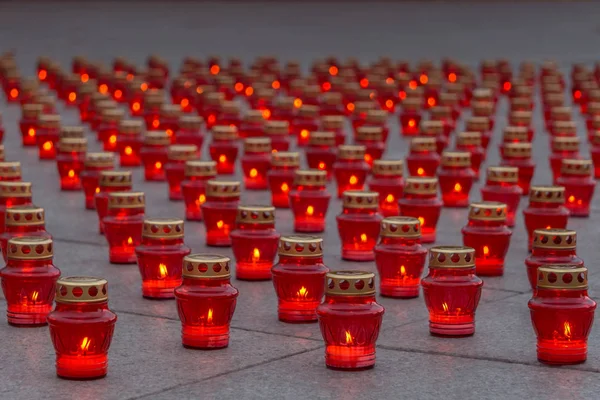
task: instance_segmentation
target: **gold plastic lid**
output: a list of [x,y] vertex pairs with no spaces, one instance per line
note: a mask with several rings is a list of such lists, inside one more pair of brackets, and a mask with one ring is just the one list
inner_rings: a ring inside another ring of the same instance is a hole
[[309,235],[291,235],[287,236],[281,236],[278,247],[278,255],[281,256],[304,257],[322,257],[323,253],[323,240],[321,237]]
[[273,224],[275,221],[275,207],[271,206],[255,205],[238,205],[238,210],[236,218],[236,223],[240,223],[265,224]]
[[145,194],[142,192],[112,192],[108,194],[108,208],[141,208],[145,207]]
[[529,198],[530,202],[547,203],[558,203],[565,204],[565,188],[561,186],[532,186],[530,189]]
[[567,136],[565,137],[561,136],[559,137],[552,137],[551,147],[553,152],[565,151],[566,152],[578,152],[580,145],[580,141],[578,137],[574,136]]
[[192,115],[184,114],[179,117],[179,124],[181,128],[189,130],[196,130],[196,131],[200,130],[203,122],[204,121],[202,117],[196,115]]
[[236,126],[224,125],[215,125],[212,129],[213,138],[219,140],[234,140],[238,138],[238,131]]
[[518,167],[493,166],[487,167],[487,180],[493,182],[516,183],[518,182]]
[[436,246],[429,249],[429,268],[475,268],[475,251],[473,248],[464,246]]
[[137,135],[141,134],[143,126],[141,120],[132,120],[126,119],[128,120],[121,120],[119,126],[119,133],[126,135]]
[[22,105],[21,109],[22,113],[22,116],[26,118],[30,118],[34,119],[39,117],[42,113],[44,108],[44,104],[31,103],[30,104],[26,104]]
[[62,126],[60,132],[60,138],[85,138],[85,134],[84,129],[82,126]]
[[171,143],[171,139],[166,131],[148,131],[144,133],[144,144],[146,145],[163,146],[167,146]]
[[327,175],[326,171],[322,170],[312,169],[307,170],[295,170],[294,185],[303,186],[322,186],[326,185],[327,181]]
[[272,149],[271,138],[265,137],[253,137],[245,139],[244,144],[244,151],[247,153],[270,153]]
[[121,109],[113,108],[109,108],[111,109],[105,109],[101,111],[101,114],[103,121],[108,122],[120,122],[125,116],[125,111]]
[[208,180],[207,185],[206,192],[207,196],[224,197],[236,197],[240,196],[241,190],[241,183],[238,181],[230,181]]
[[6,226],[28,226],[45,225],[45,216],[43,208],[33,205],[18,205],[6,209],[5,214],[6,214],[5,218]]
[[171,160],[186,161],[193,160],[199,157],[199,151],[197,146],[192,144],[175,144],[168,147],[168,159]]
[[280,151],[282,152],[276,152],[271,154],[271,165],[281,167],[300,167],[300,154],[297,152],[290,152],[286,151],[286,152]]
[[399,216],[385,217],[381,224],[381,236],[384,237],[417,238],[421,237],[421,225],[419,220],[413,217]]
[[364,126],[356,128],[356,140],[363,141],[375,141],[379,142],[383,141],[383,128],[379,126]]
[[86,277],[62,277],[57,281],[56,288],[56,297],[55,299],[57,303],[88,303],[103,302],[108,300],[107,282],[104,278]]
[[172,118],[179,118],[182,114],[182,110],[180,105],[178,104],[162,104],[161,108],[160,109],[160,115],[161,117]]
[[230,258],[223,255],[199,253],[185,256],[183,262],[182,276],[187,278],[204,279],[225,279],[229,278],[231,274],[230,267]]
[[588,288],[588,279],[587,277],[588,271],[586,267],[565,264],[567,265],[545,265],[538,268],[538,273],[537,288],[556,289],[561,289],[574,290],[572,289],[584,290]]
[[51,259],[53,256],[53,243],[52,239],[47,238],[23,236],[25,237],[15,237],[9,240],[7,246],[7,258],[14,260],[36,260]]
[[469,212],[468,216],[469,220],[488,221],[505,221],[507,216],[507,205],[503,203],[497,202],[492,202],[484,201],[482,202],[471,203],[469,207]]
[[339,145],[338,148],[338,158],[344,160],[363,160],[366,153],[366,146],[360,145]]
[[[442,121],[430,120],[420,122],[420,130],[422,135],[429,136],[438,136],[444,133],[444,122]],[[411,142],[411,150],[412,148],[412,140]]]
[[182,219],[174,218],[146,218],[143,224],[142,236],[148,238],[175,239],[184,237],[184,222]]
[[444,151],[442,154],[441,165],[445,167],[471,167],[471,153],[467,152],[457,151]]
[[507,126],[504,128],[503,139],[506,143],[507,142],[511,141],[524,142],[528,141],[528,128],[523,126]]
[[66,152],[83,153],[87,152],[87,138],[60,138],[58,146],[61,152]]
[[379,159],[379,160],[373,160],[372,173],[377,175],[394,176],[399,177],[403,176],[403,166],[404,164],[403,160],[385,160]]
[[532,247],[540,249],[576,249],[577,235],[575,230],[552,228],[548,229],[538,229],[534,230],[533,237]]
[[0,197],[6,198],[23,197],[32,197],[32,186],[31,182],[24,182],[8,181],[0,182]]
[[114,153],[110,152],[96,152],[90,153],[89,151],[86,155],[85,161],[84,163],[85,167],[108,168],[114,167],[115,158]]
[[349,191],[344,191],[342,195],[343,205],[344,208],[373,209],[378,209],[379,192],[370,191],[348,190]]
[[363,271],[336,271],[327,273],[326,278],[327,278],[326,295],[364,296],[375,294],[375,288],[374,273]]
[[192,160],[188,160],[185,164],[185,177],[202,177],[211,176],[213,177],[217,175],[216,161],[206,161]]
[[432,195],[436,195],[438,190],[438,177],[408,177],[405,183],[404,192],[408,194],[417,194]]
[[485,132],[489,130],[489,128],[490,122],[488,117],[474,116],[475,117],[470,117],[466,122],[466,130],[469,131],[474,131]]
[[457,137],[457,142],[456,142],[458,146],[481,146],[482,142],[482,136],[481,132],[460,132]]
[[488,88],[477,88],[472,91],[472,96],[474,100],[479,101],[488,101],[488,102],[493,100],[493,95],[494,95],[492,90]]
[[54,114],[41,114],[38,118],[39,123],[41,127],[49,129],[56,129],[60,127],[61,117],[60,115]]
[[[334,130],[334,131],[338,130],[343,129],[344,125],[344,120],[346,119],[342,116],[336,116],[323,116],[321,119],[323,129],[328,130]],[[312,138],[312,133],[311,136]]]
[[552,120],[557,121],[557,120],[562,121],[570,121],[571,119],[571,113],[572,111],[570,107],[566,106],[559,106],[555,107],[551,107],[551,114]]
[[435,106],[430,109],[430,113],[433,119],[438,120],[444,119],[453,117],[452,116],[452,108],[448,106]]
[[493,114],[495,110],[494,103],[489,101],[476,101],[472,102],[471,106],[473,110],[473,114],[476,116],[485,117],[489,117]]
[[584,176],[590,176],[592,172],[593,166],[592,160],[568,159],[562,159],[561,170],[561,174],[579,175]]
[[532,112],[530,111],[522,111],[518,110],[516,111],[511,111],[509,115],[509,122],[512,124],[521,125],[525,125],[529,126],[531,124],[532,116]]
[[553,121],[552,124],[554,130],[564,136],[571,136],[576,137],[577,133],[577,126],[575,122],[573,121]]
[[329,146],[331,147],[335,146],[336,142],[335,133],[332,131],[314,131],[310,133],[309,140],[309,145],[325,146]]
[[132,187],[132,171],[111,171],[101,171],[99,177],[99,187]]
[[18,161],[13,161],[9,162],[5,161],[0,163],[0,178],[17,178],[21,177],[21,163]]
[[381,126],[385,124],[389,115],[388,111],[384,110],[380,110],[374,109],[376,110],[369,110],[366,112],[365,121],[370,124],[375,124]]
[[5,152],[4,145],[2,144],[0,144],[0,161],[4,161],[5,159]]
[[272,136],[281,136],[289,134],[289,121],[280,121],[272,120],[270,121],[266,121],[264,128],[265,134]]
[[531,158],[532,147],[531,143],[503,143],[504,155],[505,158]]

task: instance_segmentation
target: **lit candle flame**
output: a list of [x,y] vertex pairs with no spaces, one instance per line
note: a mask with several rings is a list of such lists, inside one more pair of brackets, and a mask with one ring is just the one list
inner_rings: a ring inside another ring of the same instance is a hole
[[88,82],[89,80],[89,75],[86,73],[85,73],[81,75],[81,82],[84,83]]
[[81,343],[80,348],[83,353],[87,352],[91,343],[91,341],[88,337],[84,337]]
[[302,105],[303,104],[301,99],[300,98],[296,98],[294,101],[294,107],[296,108],[300,108]]
[[41,80],[45,80],[47,76],[47,71],[45,70],[40,70],[38,74],[38,78]]
[[418,219],[420,223],[421,226],[423,226],[425,222],[425,221],[424,217],[418,217]]
[[305,129],[302,129],[300,133],[300,135],[303,139],[307,139],[309,135],[309,131]]
[[36,302],[38,298],[39,294],[39,292],[37,291],[33,291],[31,295],[31,300],[32,302]]
[[152,127],[156,129],[157,128],[159,127],[160,121],[158,119],[154,119],[152,122]]
[[386,198],[386,202],[391,203],[393,203],[395,199],[395,198],[392,194],[388,194]]
[[349,182],[351,185],[355,185],[358,181],[358,178],[356,176],[352,175],[349,180]]
[[166,129],[166,132],[167,136],[172,137],[174,133],[175,132],[171,129]]
[[45,141],[43,145],[43,149],[46,151],[50,151],[52,149],[53,145],[54,144],[50,141]]
[[366,243],[368,238],[367,239],[367,235],[364,233],[363,232],[360,236],[360,239],[362,243]]
[[312,216],[314,213],[314,207],[309,205],[307,208],[306,213],[308,216]]
[[216,224],[218,229],[222,229],[224,225],[224,222],[221,220],[219,220]]
[[450,73],[448,76],[448,81],[452,83],[456,82],[457,78],[457,75],[454,73]]
[[116,144],[117,140],[117,136],[115,135],[111,135],[109,138],[109,143],[112,144]]
[[132,237],[128,237],[127,242],[128,245],[132,245],[133,244],[133,240]]
[[13,98],[17,98],[19,94],[19,93],[18,89],[14,88],[10,91],[10,97]]
[[277,80],[276,80],[272,82],[272,88],[276,90],[280,89],[281,85],[279,81]]
[[160,162],[156,162],[155,165],[155,169],[161,169],[162,167],[162,163]]
[[207,323],[212,323],[213,319],[213,312],[212,308],[209,308],[207,315]]
[[124,153],[127,155],[131,155],[133,152],[132,148],[130,146],[126,146],[124,150]]
[[73,178],[75,175],[75,171],[73,170],[69,170],[68,173],[68,177]]
[[28,136],[30,137],[34,137],[35,135],[35,129],[33,128],[29,128],[28,131]]
[[220,163],[222,163],[226,162],[227,159],[225,155],[220,155],[218,159]]
[[132,110],[137,112],[138,111],[141,109],[141,104],[138,102],[134,102],[132,105]]
[[385,104],[388,109],[391,109],[392,108],[394,104],[393,101],[388,99],[389,100],[386,100]]
[[219,74],[220,70],[220,66],[215,64],[210,67],[210,72],[212,75],[216,75]]
[[201,194],[198,198],[197,203],[198,205],[202,205],[206,200],[206,196],[203,194]]
[[116,91],[115,89],[114,96],[116,99],[120,99],[121,98],[123,93],[122,92],[122,91],[117,89]]
[[365,154],[364,158],[367,163],[370,163],[372,160],[372,156],[369,154]]
[[572,335],[571,327],[569,322],[567,321],[565,321],[563,325],[564,335],[566,338],[570,340]]
[[146,91],[148,90],[148,84],[145,82],[144,82],[140,85],[140,89],[145,92]]
[[405,276],[406,274],[406,270],[404,265],[403,264],[400,268],[400,272],[401,276]]
[[168,274],[167,266],[165,264],[161,263],[159,265],[159,270],[160,276],[161,278],[165,278]]
[[98,186],[95,190],[95,193],[100,193],[100,189]]
[[187,98],[185,98],[181,100],[180,104],[182,108],[185,108],[189,106],[190,102]]
[[258,248],[254,248],[252,256],[252,262],[256,262],[260,261],[260,250]]
[[442,308],[444,312],[448,312],[449,308],[446,302],[445,302],[443,303],[442,304]]
[[349,331],[345,331],[345,343],[348,345],[354,344],[352,335],[351,334]]
[[462,185],[461,187],[460,183],[456,183],[454,186],[454,191],[457,192],[461,192],[462,190]]
[[257,177],[258,173],[257,169],[253,168],[252,168],[249,173],[249,175],[252,179],[253,178]]
[[323,162],[319,162],[318,167],[318,169],[323,170],[326,168],[326,164]]
[[412,128],[416,126],[416,121],[414,119],[410,119],[408,122],[408,126]]
[[568,201],[571,203],[575,202],[575,198],[572,194],[570,197],[569,195]]
[[68,99],[70,102],[74,102],[76,99],[76,93],[72,92],[70,94],[69,92]]
[[417,173],[417,175],[421,176],[424,175],[425,172],[423,168],[418,168]]
[[289,190],[289,186],[288,184],[284,182],[281,186],[281,191],[285,193],[287,193]]
[[105,84],[101,84],[100,86],[99,84],[98,90],[100,93],[105,94],[108,92],[108,86]]
[[271,111],[267,109],[263,110],[262,111],[262,115],[264,119],[269,119],[271,115]]
[[483,248],[483,252],[484,256],[488,256],[489,254],[489,248],[488,246],[484,246]]
[[352,112],[353,110],[354,112],[355,107],[356,106],[352,103],[348,103],[346,107],[348,111]]
[[214,124],[216,121],[216,115],[211,114],[211,115],[208,116],[207,120],[209,124]]
[[308,294],[308,290],[303,286],[302,286],[297,293],[298,297],[303,298],[307,298]]

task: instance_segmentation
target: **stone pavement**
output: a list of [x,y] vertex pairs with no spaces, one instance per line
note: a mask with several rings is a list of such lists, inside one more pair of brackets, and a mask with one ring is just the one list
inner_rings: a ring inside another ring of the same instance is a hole
[[[180,327],[174,301],[152,301],[141,298],[138,267],[109,265],[106,240],[97,233],[97,214],[84,210],[83,193],[60,193],[55,163],[38,161],[36,150],[21,148],[17,129],[20,107],[1,103],[7,159],[23,162],[24,179],[34,182],[34,202],[46,209],[47,228],[55,236],[55,263],[65,275],[93,275],[108,278],[110,306],[119,316],[110,353],[109,372],[104,380],[81,382],[64,381],[55,376],[54,353],[47,328],[17,329],[0,322],[0,399],[72,398],[85,399],[135,399],[323,398],[508,399],[595,399],[600,389],[600,335],[596,329],[591,332],[588,362],[577,366],[553,368],[538,364],[527,302],[530,294],[523,261],[527,254],[525,232],[520,212],[514,232],[503,278],[486,278],[474,337],[459,339],[443,339],[429,336],[424,299],[398,300],[377,297],[386,308],[374,369],[361,372],[337,372],[324,368],[324,348],[317,324],[291,325],[276,321],[276,297],[271,283],[231,281],[241,291],[232,325],[229,349],[199,352],[182,348],[180,341]],[[383,54],[414,61],[426,57],[438,60],[446,54],[475,66],[481,58],[506,57],[513,61],[554,59],[566,70],[572,62],[594,62],[597,56],[599,5],[592,3],[528,2],[521,4],[350,2],[212,3],[136,1],[132,2],[13,2],[0,4],[0,50],[15,48],[22,73],[32,75],[37,55],[48,55],[66,67],[72,56],[80,54],[106,62],[120,54],[141,65],[149,53],[161,54],[176,69],[184,55],[236,55],[249,62],[256,55],[273,54],[284,60],[295,57],[307,65],[312,59],[332,54],[342,57],[355,56],[368,63]],[[600,198],[597,194],[590,219],[572,219],[568,225],[579,232],[578,252],[590,269],[591,296],[599,295],[600,274],[595,264]],[[147,216],[183,216],[183,204],[168,201],[166,183],[144,183],[140,169],[134,171],[134,188],[147,193]],[[342,208],[339,200],[331,200],[325,237],[325,263],[332,269],[374,269],[374,264],[341,262],[335,216]],[[533,183],[550,183],[548,163],[549,141],[543,131],[539,106],[535,113],[534,157],[538,164]],[[439,225],[438,244],[461,244],[459,229],[466,223],[466,210],[444,209]],[[507,107],[504,100],[499,104],[497,128],[484,167],[499,163],[498,147]],[[196,252],[215,251],[204,246],[204,229],[200,223],[186,223],[186,242]],[[404,157],[408,143],[399,137],[396,118],[390,118],[391,136],[385,158]],[[277,210],[277,229],[284,234],[292,231],[291,211]],[[267,203],[268,192],[242,193],[244,203]],[[65,125],[78,123],[75,111],[61,109]],[[581,136],[584,140],[584,122],[577,116]],[[472,191],[472,199],[479,199],[479,183]]]

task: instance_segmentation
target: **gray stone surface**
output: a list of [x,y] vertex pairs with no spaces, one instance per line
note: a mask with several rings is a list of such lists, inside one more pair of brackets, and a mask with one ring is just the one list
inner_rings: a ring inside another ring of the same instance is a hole
[[[471,338],[453,340],[430,337],[427,328],[427,313],[422,298],[403,301],[377,297],[386,308],[375,369],[357,373],[334,372],[324,368],[322,342],[317,324],[289,325],[277,321],[275,296],[270,282],[251,283],[232,280],[241,292],[233,322],[231,346],[225,350],[208,352],[185,350],[180,344],[180,326],[173,301],[152,301],[141,298],[138,267],[109,265],[106,240],[97,233],[97,214],[83,209],[83,194],[59,192],[57,171],[53,162],[38,162],[36,150],[21,148],[16,124],[21,114],[18,107],[1,103],[7,158],[23,162],[24,178],[34,183],[34,201],[47,210],[47,229],[56,237],[56,265],[67,275],[98,275],[109,279],[111,308],[119,314],[107,379],[90,382],[70,382],[55,378],[53,350],[47,329],[17,329],[0,322],[0,398],[166,398],[387,398],[448,399],[597,398],[600,361],[598,330],[592,330],[588,363],[576,367],[550,368],[540,365],[535,358],[535,341],[526,304],[530,294],[523,261],[527,254],[525,229],[519,213],[508,256],[505,276],[485,279],[483,297],[477,315],[477,333]],[[412,60],[452,56],[475,66],[483,58],[504,56],[514,61],[556,59],[566,72],[571,63],[596,61],[599,6],[593,3],[454,3],[335,2],[331,3],[271,2],[88,2],[1,3],[0,8],[0,46],[17,49],[17,61],[24,74],[33,74],[36,56],[48,55],[65,65],[78,53],[107,63],[120,54],[141,65],[149,53],[159,53],[176,69],[184,55],[236,55],[247,61],[260,54],[273,54],[284,60],[296,58],[307,66],[312,59],[333,54],[342,57],[355,56],[368,63],[382,54]],[[595,268],[599,198],[595,198],[591,219],[571,219],[569,226],[579,231],[579,254],[589,263],[592,295],[597,297],[600,277]],[[145,183],[139,170],[134,172],[134,188],[146,192],[148,216],[183,216],[183,204],[168,201],[166,183]],[[374,264],[341,262],[335,216],[342,206],[338,200],[331,200],[326,236],[325,263],[333,269],[374,269]],[[544,132],[538,107],[534,120],[536,131],[534,158],[538,163],[534,183],[550,182],[548,137]],[[461,244],[459,229],[466,222],[466,210],[444,209],[439,224],[438,244]],[[385,158],[404,157],[408,143],[399,136],[396,118],[390,118],[391,135]],[[497,126],[485,166],[499,163],[498,146],[507,106],[503,99],[498,108]],[[207,251],[202,223],[186,223],[186,242],[196,252]],[[284,234],[292,231],[292,216],[288,210],[277,211],[277,229]],[[243,193],[244,203],[267,203],[268,192]],[[75,111],[62,109],[63,124],[78,123]],[[577,116],[582,140],[585,135],[583,121]],[[472,199],[479,199],[478,185],[473,189]],[[222,254],[231,255],[230,249],[221,249]],[[92,139],[91,149],[100,148]]]

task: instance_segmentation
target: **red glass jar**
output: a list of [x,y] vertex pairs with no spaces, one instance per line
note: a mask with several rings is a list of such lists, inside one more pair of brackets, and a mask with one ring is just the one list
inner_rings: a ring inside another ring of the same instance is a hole
[[561,170],[563,159],[580,159],[579,148],[579,138],[575,136],[572,137],[552,137],[551,146],[552,153],[549,158],[553,177],[553,183],[556,184],[558,179],[561,175]]
[[423,292],[426,305],[429,311],[429,324],[430,334],[438,336],[458,337],[474,335],[475,330],[475,312],[481,296],[483,282],[475,273],[475,252],[473,248],[456,246],[439,246],[430,248],[429,257],[429,274],[422,280]]
[[166,179],[165,166],[168,160],[168,147],[170,143],[170,139],[165,131],[147,131],[144,136],[144,144],[141,149],[140,154],[142,162],[144,166],[144,176],[146,181],[163,181]]
[[39,128],[39,117],[44,113],[44,106],[41,104],[31,103],[22,105],[21,111],[22,111],[21,118],[19,122],[19,126],[22,137],[22,146],[35,146],[37,142],[36,137],[36,132]]
[[416,137],[411,139],[410,146],[410,152],[407,157],[406,160],[407,167],[411,176],[426,177],[434,177],[440,164],[440,156],[436,151],[436,142],[434,137]]
[[297,137],[297,145],[302,147],[308,144],[311,132],[319,130],[319,107],[315,105],[302,104],[298,111],[297,116],[292,120],[291,126],[292,134]]
[[117,142],[119,134],[120,126],[121,121],[125,118],[125,110],[113,108],[113,109],[102,110],[101,115],[101,121],[97,128],[97,138],[102,142],[104,151],[117,152]]
[[18,205],[28,205],[32,204],[32,191],[30,182],[18,182],[13,181],[9,182],[0,182],[0,234],[5,233],[6,211],[7,209]]
[[484,150],[488,147],[491,137],[492,132],[490,126],[490,119],[487,117],[471,117],[466,120],[465,127],[466,131],[471,132],[477,132],[481,133],[481,146]]
[[312,145],[319,145],[318,142],[312,142],[312,136],[317,132],[333,132],[334,142],[333,147],[345,144],[346,140],[346,132],[345,128],[346,124],[346,120],[345,116],[338,115],[334,116],[332,115],[330,116],[323,116],[321,119],[321,131],[316,131],[311,133],[309,140],[309,149],[307,149],[307,153]]
[[438,197],[438,179],[433,177],[410,177],[406,179],[403,194],[403,198],[399,200],[400,211],[400,215],[417,218],[421,224],[422,240],[423,243],[433,243],[436,239],[436,229],[439,218],[441,212],[442,202]]
[[135,248],[135,252],[142,280],[142,295],[146,298],[160,299],[169,298],[175,298],[174,289],[182,284],[182,266],[184,257],[190,254],[191,249],[184,244],[184,220],[168,218],[151,218],[144,220],[143,225],[141,244]]
[[158,127],[155,127],[156,123],[156,120],[152,121],[152,129],[157,129],[163,131],[165,131],[171,140],[171,144],[175,142],[175,137],[176,133],[180,130],[179,122],[182,115],[182,110],[180,104],[163,104],[161,107],[158,121],[159,121]]
[[289,123],[286,121],[266,121],[264,128],[264,134],[271,139],[272,152],[283,152],[288,151],[290,146],[289,135]]
[[504,127],[502,143],[499,145],[499,149],[501,157],[504,157],[504,144],[509,143],[531,143],[528,139],[528,135],[527,128],[518,126],[511,126],[513,125]]
[[356,133],[356,144],[365,146],[365,160],[371,168],[373,164],[373,161],[381,159],[385,150],[385,143],[383,140],[382,128],[373,126],[362,126],[357,128]]
[[528,195],[529,193],[531,182],[535,169],[536,165],[531,158],[532,147],[531,143],[505,143],[503,146],[501,166],[514,167],[518,167],[518,185],[523,191],[523,195]]
[[467,207],[469,204],[469,195],[474,179],[475,175],[471,168],[471,154],[468,152],[454,152],[446,151],[442,154],[441,167],[438,176],[440,186],[442,194],[442,200],[445,207]]
[[236,260],[236,278],[243,280],[271,280],[271,271],[277,251],[280,235],[275,229],[275,208],[270,206],[239,206],[237,211],[236,228],[230,233],[233,253]]
[[141,153],[141,149],[144,142],[142,136],[142,122],[139,120],[121,120],[117,137],[116,150],[119,155],[119,165],[122,167],[133,167],[142,165]]
[[280,208],[290,208],[289,193],[293,184],[295,175],[295,171],[299,168],[300,162],[300,157],[298,152],[277,152],[272,154],[271,159],[271,168],[267,174],[268,182],[271,193],[271,201],[274,206]]
[[23,236],[44,238],[45,239],[52,239],[52,237],[45,229],[45,222],[44,209],[31,204],[25,205],[14,206],[5,210],[6,217],[5,220],[5,232],[0,235],[0,247],[5,263],[7,260],[7,244],[10,239]]
[[235,309],[238,290],[230,284],[230,259],[224,256],[209,254],[193,254],[185,257],[183,264],[183,284],[174,290],[177,301],[177,308],[179,317],[182,323],[182,342],[184,347],[188,348],[211,349],[227,347],[229,343],[230,325]]
[[419,128],[422,116],[421,115],[421,109],[424,101],[420,98],[406,98],[401,102],[402,108],[399,119],[402,136],[413,136],[419,134]]
[[108,199],[108,215],[102,219],[103,223],[105,236],[109,245],[109,259],[110,263],[119,264],[135,264],[137,261],[135,250],[136,247],[141,244],[145,209],[145,197],[143,192],[110,192]]
[[3,293],[7,303],[7,319],[9,324],[22,327],[41,326],[46,325],[48,315],[51,310],[54,299],[56,282],[60,274],[60,270],[53,265],[52,239],[38,236],[21,236],[10,239],[3,249],[3,253],[7,262],[5,267],[0,270],[0,275]]
[[72,138],[82,139],[85,138],[85,134],[84,127],[80,125],[76,125],[78,126],[61,126],[60,133],[60,139],[67,138],[71,139]]
[[512,233],[506,226],[505,222],[506,220],[507,208],[505,204],[496,202],[482,202],[471,204],[469,209],[468,224],[462,228],[463,242],[465,246],[472,247],[475,251],[475,258],[476,272],[478,276],[499,276],[503,275],[504,269],[504,262],[510,243],[510,238]]
[[308,168],[321,170],[327,172],[327,178],[331,179],[333,172],[333,166],[337,159],[337,154],[335,133],[331,131],[315,131],[311,133],[308,146],[305,151]]
[[384,218],[381,224],[380,242],[374,248],[376,264],[380,279],[380,292],[382,296],[397,298],[411,298],[418,297],[419,293],[421,277],[426,261],[427,249],[421,245],[421,232],[419,219],[411,217],[400,217],[396,216]]
[[316,310],[323,298],[326,284],[325,276],[329,270],[323,263],[323,239],[315,236],[301,235],[281,236],[278,251],[279,259],[277,264],[272,269],[273,283],[278,300],[278,317],[280,321],[292,323],[317,322]]
[[365,160],[366,147],[359,145],[343,145],[338,147],[338,159],[333,165],[336,181],[338,198],[341,198],[343,193],[348,190],[363,190],[367,175],[370,169]]
[[577,125],[574,121],[568,120],[570,121],[554,121],[552,122],[550,131],[553,138],[558,137],[577,137]]
[[237,102],[224,100],[220,104],[219,111],[216,117],[216,124],[219,125],[234,126],[239,130],[242,120],[240,114],[240,106]]
[[274,102],[274,106],[271,112],[271,120],[281,120],[286,121],[290,124],[292,124],[296,111],[294,104],[295,98],[290,96],[284,96],[280,97],[277,97]]
[[218,92],[208,92],[202,93],[199,97],[199,101],[201,102],[201,106],[199,109],[199,114],[203,117],[206,124],[207,129],[212,129],[217,123],[217,117],[221,110],[221,104],[225,101],[225,97],[224,93]]
[[569,215],[569,211],[565,206],[565,188],[560,186],[533,186],[529,195],[530,204],[523,212],[525,225],[527,230],[529,247],[531,251],[534,231],[538,229],[549,229],[551,228],[566,229]]
[[164,168],[169,187],[168,194],[170,200],[183,200],[183,196],[181,188],[181,183],[185,177],[185,165],[187,161],[191,161],[199,158],[200,154],[198,148],[194,145],[170,145],[168,148],[168,157],[167,162]]
[[56,284],[56,307],[48,317],[50,334],[56,353],[56,363],[57,375],[62,378],[79,380],[103,378],[107,373],[108,361],[108,352],[111,342],[117,317],[108,307],[107,280],[89,277],[66,277],[58,280]]
[[375,256],[373,250],[378,238],[382,216],[378,213],[379,197],[378,192],[349,191],[343,192],[343,212],[336,217],[340,238],[342,243],[341,254],[343,259],[355,261],[373,261]]
[[99,175],[98,189],[94,196],[94,203],[99,222],[99,233],[104,234],[103,220],[108,214],[108,201],[109,193],[116,192],[128,191],[132,189],[132,175],[131,171],[101,171]]
[[384,216],[394,216],[399,215],[398,199],[402,198],[404,184],[403,175],[403,160],[375,160],[372,169],[373,176],[369,183],[369,190],[379,193],[379,212]]
[[480,132],[460,132],[457,137],[456,144],[456,149],[459,151],[465,151],[471,153],[471,169],[475,175],[475,179],[479,181],[480,167],[485,158],[485,150],[481,147],[482,139]]
[[0,164],[0,182],[16,182],[21,181],[22,177],[21,164],[19,161],[2,161]]
[[164,97],[165,95],[162,90],[152,89],[148,89],[148,84],[144,82],[140,84],[143,92],[143,100],[140,111],[143,116],[147,131],[148,130],[157,130],[160,126],[160,117],[161,109],[165,101]]
[[113,170],[114,166],[114,154],[108,152],[104,153],[87,153],[84,164],[84,169],[81,174],[81,178],[85,199],[85,209],[95,209],[95,200],[94,196],[100,191],[99,187],[100,175],[101,171]]
[[316,233],[323,232],[325,228],[325,218],[328,208],[331,196],[326,189],[326,182],[327,180],[325,171],[317,170],[296,170],[293,189],[289,193],[290,206],[294,215],[294,229],[296,232],[311,233]]
[[447,106],[435,106],[430,109],[431,119],[433,121],[437,121],[441,122],[442,128],[442,135],[447,139],[455,130],[456,126],[456,122],[453,115],[452,108]]
[[590,213],[590,208],[596,182],[592,177],[592,171],[593,165],[591,160],[563,159],[562,163],[561,174],[557,181],[558,185],[565,187],[566,208],[569,210],[570,216],[577,217],[588,217]]
[[60,115],[52,114],[41,114],[38,118],[38,127],[35,136],[38,149],[38,158],[41,160],[51,160],[56,158],[56,146],[60,138],[60,134],[61,130],[60,125],[61,119]]
[[376,342],[381,326],[384,312],[384,308],[375,301],[375,291],[374,274],[370,272],[354,271],[335,271],[327,274],[327,287],[325,293],[325,301],[316,308],[321,332],[325,342],[325,362],[328,368],[347,370],[355,370],[373,368],[376,358]]
[[241,138],[260,137],[264,135],[265,125],[265,119],[261,110],[248,110],[240,124],[239,131],[239,135]]
[[207,181],[216,177],[217,173],[216,161],[187,161],[185,165],[185,179],[181,183],[181,190],[185,204],[186,209],[185,214],[187,220],[202,221],[201,205],[206,201],[206,191]]
[[205,221],[206,237],[206,245],[211,246],[227,247],[231,246],[230,232],[234,230],[240,196],[240,182],[232,181],[225,181],[207,180],[206,197],[206,201],[201,206],[201,211]]
[[244,176],[244,184],[246,189],[251,190],[264,190],[268,188],[268,180],[267,175],[271,167],[271,142],[270,138],[263,137],[245,138],[244,145],[244,154],[241,159],[241,163]]
[[179,130],[175,134],[174,140],[176,144],[196,145],[200,150],[204,142],[204,136],[201,130],[203,122],[202,117],[194,115],[181,115],[179,119]]
[[535,132],[532,126],[532,111],[515,110],[511,110],[509,113],[508,121],[509,119],[509,126],[518,127],[524,129],[526,133],[526,139],[521,141],[532,142]]
[[543,266],[555,264],[567,264],[580,267],[584,267],[584,261],[576,253],[577,234],[574,230],[550,228],[552,229],[536,229],[533,234],[533,242],[530,255],[525,260],[528,279],[534,293],[537,291],[538,269]]
[[587,268],[582,266],[566,265],[548,265],[539,267],[537,281],[537,290],[528,304],[531,314],[531,319],[537,338],[537,357],[540,362],[553,365],[561,365],[583,363],[587,358],[587,340],[593,323],[596,306],[596,302],[588,297]]
[[212,129],[212,142],[209,147],[210,158],[217,163],[217,171],[219,175],[232,175],[235,171],[235,165],[238,155],[238,143],[237,145],[238,133],[237,128],[234,126],[215,125]]
[[489,131],[493,132],[495,125],[495,120],[494,116],[496,109],[496,105],[495,101],[473,101],[471,105],[473,116],[478,117],[483,117],[488,118],[489,124],[488,122]]
[[[320,112],[321,116],[345,116],[345,112],[344,107],[342,94],[338,92],[327,92],[323,94],[320,104]],[[328,81],[322,85],[331,85]]]
[[84,169],[85,155],[87,151],[87,139],[77,139],[61,138],[58,144],[58,153],[56,158],[60,181],[60,188],[64,191],[77,191],[82,189],[81,177],[81,173]]
[[512,228],[515,224],[515,217],[519,204],[522,193],[522,189],[518,185],[518,168],[514,167],[504,167],[492,166],[487,168],[487,178],[486,185],[480,188],[482,200],[487,201],[498,202],[506,204],[507,208],[506,225]]

